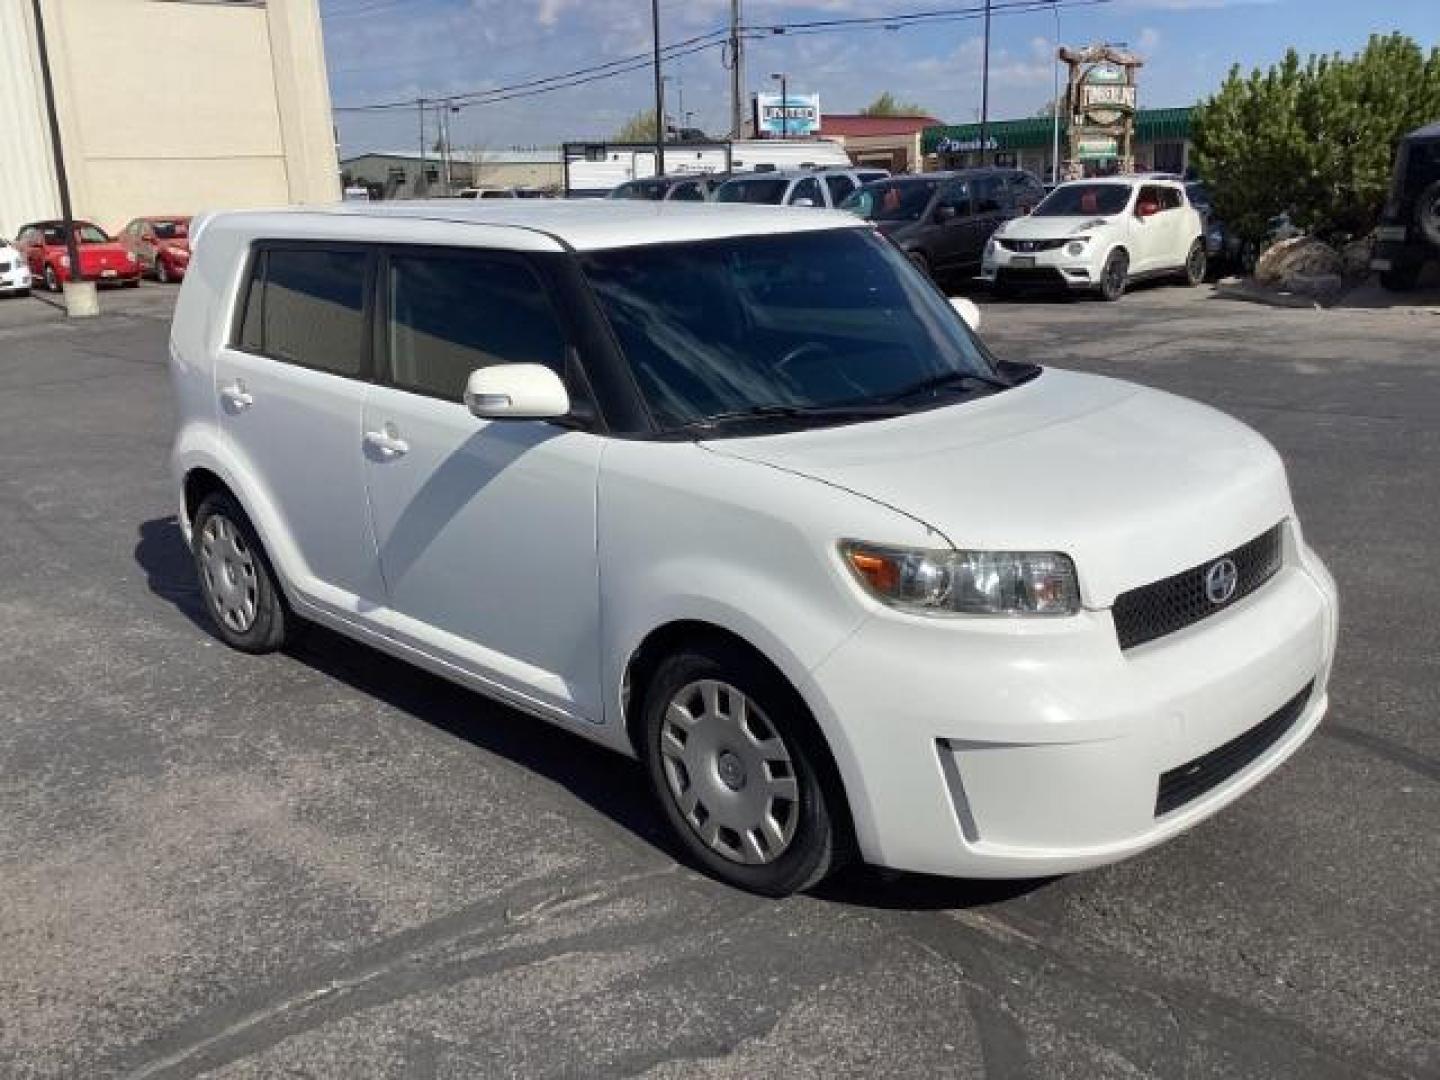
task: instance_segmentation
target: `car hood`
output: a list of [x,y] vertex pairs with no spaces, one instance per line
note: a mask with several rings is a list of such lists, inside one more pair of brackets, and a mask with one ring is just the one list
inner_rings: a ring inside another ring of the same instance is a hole
[[928,526],[957,548],[1062,551],[1075,559],[1086,607],[1107,608],[1119,593],[1203,562],[1247,541],[1294,513],[1282,462],[1268,442],[1246,425],[1199,403],[1112,379],[1049,369],[1028,383],[991,396],[893,419],[760,437],[707,441],[708,450],[809,477],[884,504]]
[[1038,217],[1031,215],[1010,220],[999,235],[1006,239],[1059,239],[1075,234],[1081,234],[1099,226],[1093,224],[1098,221],[1103,221],[1105,225],[1111,224],[1117,215],[1107,217],[1098,214],[1086,216],[1046,216]]

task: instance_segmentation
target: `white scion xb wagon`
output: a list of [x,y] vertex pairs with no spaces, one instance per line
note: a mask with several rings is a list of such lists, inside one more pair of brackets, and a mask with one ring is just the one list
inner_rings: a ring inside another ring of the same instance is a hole
[[847,214],[738,206],[602,202],[450,204],[225,214],[203,224],[175,315],[170,361],[181,414],[173,454],[183,524],[219,636],[244,651],[276,649],[298,617],[325,624],[644,761],[665,816],[696,862],[737,885],[775,895],[806,887],[850,855],[899,869],[975,877],[1038,876],[1116,861],[1178,834],[1245,792],[1295,751],[1321,720],[1336,633],[1336,590],[1297,524],[1281,460],[1259,434],[1205,406],[1114,380],[995,361],[948,302],[866,223]]

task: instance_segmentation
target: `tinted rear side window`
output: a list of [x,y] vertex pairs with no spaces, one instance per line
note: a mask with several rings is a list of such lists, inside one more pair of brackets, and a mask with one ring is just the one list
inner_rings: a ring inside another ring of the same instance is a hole
[[310,250],[271,248],[256,257],[240,337],[241,346],[274,358],[345,376],[359,376],[363,368],[365,329],[364,304],[369,256],[365,251]]
[[540,281],[529,267],[509,259],[480,255],[391,255],[388,292],[389,350],[392,382],[398,387],[460,402],[468,376],[475,369],[503,363],[527,362],[544,364],[563,374],[565,346],[562,330]]
[[825,183],[829,188],[833,204],[837,206],[857,187],[850,178],[842,174],[825,176]]

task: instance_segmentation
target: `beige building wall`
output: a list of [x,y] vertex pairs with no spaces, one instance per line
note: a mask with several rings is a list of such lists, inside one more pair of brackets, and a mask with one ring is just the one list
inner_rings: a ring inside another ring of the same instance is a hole
[[[45,21],[74,212],[113,230],[137,215],[191,213],[210,209],[335,201],[340,195],[317,0],[221,3],[186,0],[44,0]],[[58,200],[41,210],[32,196],[17,216],[0,187],[0,229],[11,235],[21,219],[58,213]],[[21,9],[25,39],[19,61],[38,85],[29,1],[5,0],[5,9]],[[24,170],[51,172],[42,103],[35,99],[36,122],[41,125],[43,160],[36,164],[33,132]]]

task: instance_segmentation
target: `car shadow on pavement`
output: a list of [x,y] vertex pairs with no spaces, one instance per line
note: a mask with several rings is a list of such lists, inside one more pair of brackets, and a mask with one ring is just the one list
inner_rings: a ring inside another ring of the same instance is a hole
[[[635,761],[326,628],[305,623],[295,641],[284,648],[287,656],[361,693],[555,783],[645,845],[678,862],[690,864],[670,834],[652,798],[644,768]],[[893,872],[856,863],[810,891],[810,896],[826,902],[873,909],[934,910],[983,906],[1022,895],[1044,884],[1044,880],[1006,881],[972,881]],[[174,515],[142,522],[134,555],[152,593],[169,602],[207,636],[216,637],[199,590],[191,557]]]

